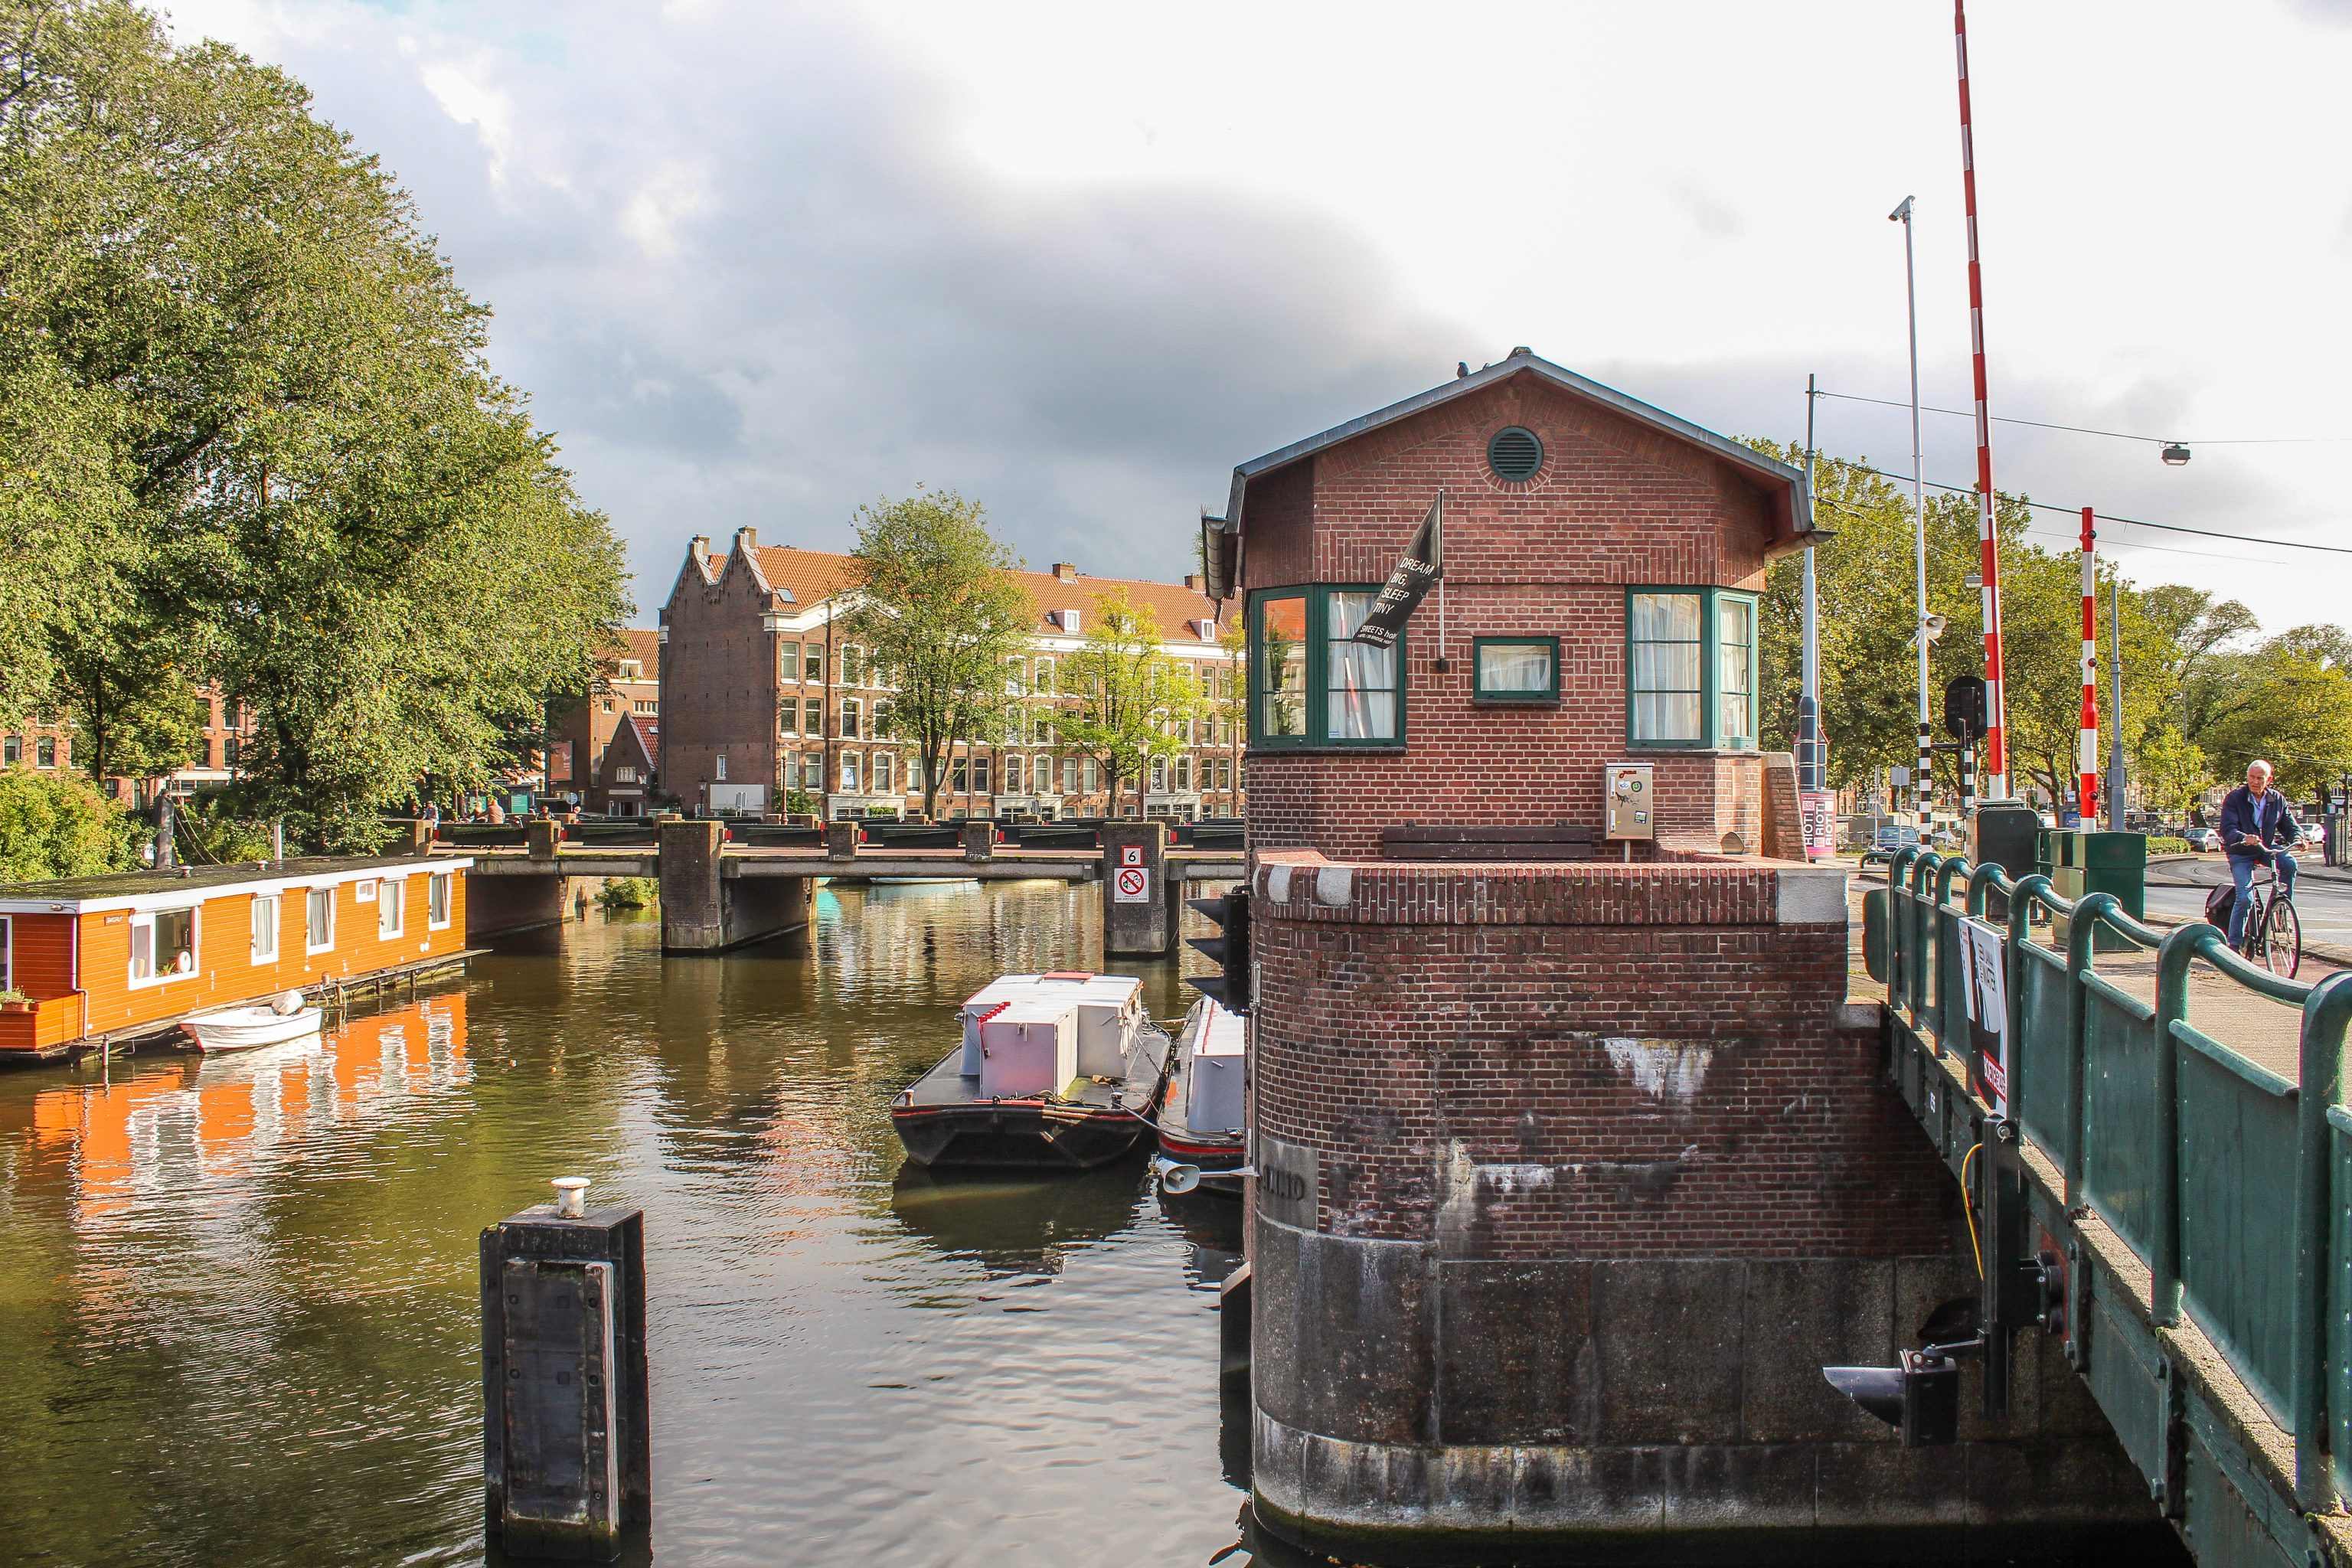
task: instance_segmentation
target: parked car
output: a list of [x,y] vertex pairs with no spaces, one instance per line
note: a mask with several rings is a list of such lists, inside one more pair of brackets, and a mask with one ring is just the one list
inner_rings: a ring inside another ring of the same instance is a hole
[[2192,849],[2210,852],[2219,851],[2223,848],[2222,839],[2218,830],[2209,827],[2189,827],[2183,834]]

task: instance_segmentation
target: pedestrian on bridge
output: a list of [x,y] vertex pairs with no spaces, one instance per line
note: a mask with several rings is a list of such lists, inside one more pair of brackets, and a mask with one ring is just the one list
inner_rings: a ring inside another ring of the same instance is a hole
[[2256,759],[2248,765],[2245,784],[2229,793],[2222,804],[2219,829],[2229,860],[2235,894],[2230,911],[2229,940],[2233,948],[2242,948],[2248,914],[2252,877],[2257,867],[2265,864],[2274,867],[2281,896],[2291,899],[2298,864],[2285,847],[2300,841],[2301,833],[2281,792],[2270,788],[2273,771],[2268,761]]

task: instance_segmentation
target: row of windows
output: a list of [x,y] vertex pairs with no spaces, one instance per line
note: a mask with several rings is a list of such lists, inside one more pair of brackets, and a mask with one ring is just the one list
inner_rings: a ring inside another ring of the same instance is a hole
[[[822,643],[780,642],[778,646],[778,673],[781,682],[794,685],[825,685],[826,655]],[[1056,695],[1055,658],[1040,656],[1034,658],[1016,658],[1007,660],[1004,690],[1007,695]],[[851,644],[837,652],[838,685],[852,689],[875,688],[894,690],[896,684],[885,670],[870,662],[864,648]],[[1196,671],[1205,692],[1213,697],[1223,695],[1227,679],[1223,666],[1205,662]],[[1211,625],[1207,633],[1213,641],[1214,628]]]
[[53,737],[37,738],[27,747],[23,737],[12,734],[0,738],[0,765],[17,765],[26,761],[28,750],[36,766],[42,768],[56,768],[58,764],[58,742]]
[[[1357,585],[1318,585],[1258,593],[1252,598],[1250,743],[1254,746],[1396,747],[1405,741],[1404,637],[1387,649],[1355,641],[1377,591]],[[1626,741],[1632,746],[1745,749],[1756,746],[1758,709],[1757,602],[1753,594],[1709,587],[1629,589],[1625,622]],[[1559,703],[1561,692],[1559,644],[1552,635],[1472,638],[1472,692],[1481,704]]]
[[[635,698],[627,700],[629,712],[644,715],[654,715],[658,713],[658,700],[655,699]],[[602,712],[610,715],[621,711],[621,700],[609,697],[602,700]]]
[[[941,788],[950,794],[1092,794],[1104,787],[1104,776],[1097,758],[1012,755],[957,757],[947,767]],[[900,788],[909,795],[923,789],[921,760],[877,752],[868,756],[848,752],[835,756],[837,793],[888,795]],[[1233,759],[1199,759],[1188,757],[1153,760],[1147,772],[1147,788],[1152,793],[1192,793],[1197,775],[1202,789],[1230,791],[1233,786]],[[824,793],[824,754],[813,752],[783,762],[783,786]]]
[[[153,984],[202,973],[202,910],[196,906],[133,914],[131,920],[129,980],[134,985]],[[338,938],[335,887],[327,886],[256,896],[249,903],[249,962],[255,965],[276,962],[280,956],[280,930],[287,899],[298,899],[305,954],[331,952]],[[380,940],[401,937],[405,932],[406,878],[352,882],[354,902],[376,904],[375,936]],[[429,930],[445,930],[451,924],[453,872],[428,874],[426,916]]]

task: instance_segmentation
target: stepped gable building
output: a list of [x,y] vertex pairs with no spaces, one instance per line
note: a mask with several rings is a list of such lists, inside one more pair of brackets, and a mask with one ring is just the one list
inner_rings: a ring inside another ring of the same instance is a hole
[[[1937,1308],[1977,1294],[1957,1191],[1885,1078],[1876,1010],[1849,1009],[1845,874],[1802,863],[1790,757],[1759,752],[1757,620],[1767,564],[1812,528],[1801,472],[1519,350],[1497,363],[1239,467],[1225,520],[1206,524],[1210,575],[1244,592],[1252,635],[1247,817],[1256,1001],[1251,1017],[1254,1486],[1260,1521],[1344,1560],[1520,1559],[1537,1548],[1602,1561],[1698,1561],[1737,1519],[1743,1560],[1848,1561],[1895,1529],[1966,1518],[1986,1485],[2011,1488],[2018,1527],[2095,1527],[2147,1508],[2135,1476],[2078,1388],[2049,1348],[2032,1409],[1971,1427],[1957,1449],[1906,1449],[1823,1381],[1822,1364],[1890,1364]],[[1378,590],[1442,489],[1444,579],[1387,650],[1352,640]],[[1611,790],[1649,768],[1646,816],[1610,811]],[[2025,1479],[2055,1463],[2063,1484]]]
[[653,765],[647,740],[658,723],[661,646],[656,631],[631,627],[600,661],[598,674],[590,693],[568,706],[556,721],[547,759],[547,788],[553,796],[574,795],[583,809],[593,814],[640,816],[650,809]]
[[[661,773],[656,797],[688,812],[773,814],[798,792],[828,818],[894,817],[922,809],[919,756],[892,726],[887,674],[834,625],[854,575],[848,555],[761,544],[753,529],[741,529],[728,550],[714,554],[708,537],[695,538],[661,614]],[[1007,667],[1008,688],[1028,696],[1022,719],[1008,731],[955,746],[935,806],[941,817],[1100,816],[1108,805],[1108,782],[1097,761],[1059,743],[1055,713],[1067,703],[1055,670],[1082,647],[1099,596],[1117,591],[1154,611],[1166,653],[1193,668],[1211,710],[1187,726],[1185,751],[1151,765],[1140,793],[1125,782],[1122,814],[1191,817],[1239,814],[1236,735],[1216,716],[1229,679],[1239,679],[1219,641],[1218,612],[1197,577],[1183,584],[1091,576],[1058,563],[1047,573],[1014,573],[1036,610],[1029,653]]]

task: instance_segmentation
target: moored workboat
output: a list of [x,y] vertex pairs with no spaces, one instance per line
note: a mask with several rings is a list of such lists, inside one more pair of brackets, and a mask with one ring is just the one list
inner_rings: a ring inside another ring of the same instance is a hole
[[1245,1163],[1244,1098],[1245,1021],[1205,996],[1194,1005],[1177,1038],[1169,1085],[1155,1123],[1161,1171],[1179,1165],[1198,1173],[1197,1183],[1185,1189],[1238,1197],[1242,1190],[1241,1167]]
[[1168,1082],[1171,1040],[1142,1010],[1140,982],[1134,977],[1066,973],[1003,976],[968,1000],[961,1011],[963,1038],[939,1064],[892,1100],[891,1120],[911,1160],[927,1166],[1078,1170],[1102,1165],[1131,1151],[1150,1134]]

